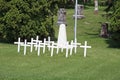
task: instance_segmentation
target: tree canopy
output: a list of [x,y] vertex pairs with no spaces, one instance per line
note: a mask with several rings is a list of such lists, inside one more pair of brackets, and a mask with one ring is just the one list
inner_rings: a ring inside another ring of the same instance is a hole
[[112,34],[112,38],[118,40],[120,40],[120,1],[118,0],[116,0],[113,6],[113,8],[114,8],[110,18],[110,27]]
[[41,39],[48,36],[54,37],[53,21],[53,16],[57,14],[57,10],[58,8],[57,3],[60,1],[58,0],[0,0],[0,38],[3,39],[8,40],[6,41],[13,42],[15,39],[16,41],[18,37],[21,37],[23,39],[30,39],[32,37],[36,37],[34,36],[39,35]]
[[105,10],[109,16],[108,16],[110,24],[110,26],[111,38],[118,41],[120,40],[120,6],[119,8],[120,4],[120,1],[118,0],[107,0],[108,2],[108,6]]

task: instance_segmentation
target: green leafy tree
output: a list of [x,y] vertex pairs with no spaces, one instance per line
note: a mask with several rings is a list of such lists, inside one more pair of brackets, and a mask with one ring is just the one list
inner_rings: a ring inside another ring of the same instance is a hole
[[118,40],[120,40],[120,1],[118,0],[117,0],[114,5],[114,10],[110,18],[110,27],[112,34],[112,38]]
[[54,38],[54,34],[55,32],[53,28],[53,16],[57,14],[57,8],[58,10],[57,4],[60,2],[57,0],[0,0],[0,36],[2,39],[6,39],[7,41],[12,42],[16,40],[17,40],[18,37],[21,37],[23,39],[27,38],[26,39],[30,40],[31,37],[36,37],[34,36],[39,35],[42,40],[45,37],[50,36]]

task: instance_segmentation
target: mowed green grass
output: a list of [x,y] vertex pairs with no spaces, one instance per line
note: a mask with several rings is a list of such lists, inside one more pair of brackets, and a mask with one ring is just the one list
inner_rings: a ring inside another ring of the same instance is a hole
[[[0,80],[119,80],[120,78],[120,49],[116,48],[110,48],[106,41],[108,40],[100,37],[99,36],[100,26],[99,22],[103,22],[106,20],[105,19],[101,17],[101,14],[105,12],[101,11],[104,9],[101,7],[98,15],[94,15],[93,12],[94,8],[92,7],[89,8],[84,10],[85,18],[81,20],[78,20],[77,33],[77,38],[78,42],[81,42],[83,46],[85,40],[88,41],[88,45],[90,45],[93,47],[92,48],[87,50],[87,56],[85,59],[83,56],[83,50],[82,48],[78,48],[77,51],[77,53],[72,55],[67,58],[65,58],[65,50],[63,53],[59,52],[58,56],[54,51],[54,56],[52,57],[50,57],[50,53],[46,48],[46,53],[44,54],[41,52],[40,56],[37,56],[37,52],[35,51],[34,50],[31,54],[28,47],[27,50],[27,55],[24,56],[23,53],[23,48],[22,48],[20,53],[17,53],[17,45],[0,43]],[[67,35],[68,41],[70,41],[74,39],[74,20],[72,17],[74,10],[72,9],[67,9]],[[58,34],[58,28],[55,24],[56,38]]]

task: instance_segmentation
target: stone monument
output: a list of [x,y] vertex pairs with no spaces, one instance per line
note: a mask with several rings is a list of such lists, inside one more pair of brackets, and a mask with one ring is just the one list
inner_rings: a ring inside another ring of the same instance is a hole
[[105,38],[109,37],[108,30],[108,23],[102,23],[101,26],[100,36]]
[[58,12],[58,19],[57,23],[58,25],[62,24],[66,24],[66,12],[64,8],[60,8]]
[[[83,13],[84,7],[84,5],[82,5],[78,4],[77,7],[77,18],[80,19],[84,18],[85,17]],[[74,13],[73,18],[75,18],[75,14]]]
[[58,46],[61,47],[65,47],[67,42],[67,39],[66,28],[65,24],[61,24],[59,28],[58,39]]
[[98,0],[94,0],[94,4],[95,6],[94,10],[94,14],[98,14]]

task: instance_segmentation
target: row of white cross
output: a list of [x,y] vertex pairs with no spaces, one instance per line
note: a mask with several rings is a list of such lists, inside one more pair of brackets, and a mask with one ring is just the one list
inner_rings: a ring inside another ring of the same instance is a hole
[[43,48],[43,52],[44,54],[46,49],[44,48],[47,47],[50,52],[51,50],[51,58],[53,56],[54,48],[58,49],[57,50],[56,54],[57,53],[58,54],[60,47],[62,52],[63,52],[63,49],[66,49],[66,56],[65,54],[66,58],[67,58],[69,54],[68,53],[70,48],[70,54],[71,56],[73,51],[72,51],[74,48],[74,53],[76,53],[77,49],[77,47],[84,48],[84,57],[86,57],[87,53],[86,55],[87,51],[87,48],[91,48],[91,46],[87,46],[87,41],[85,41],[84,45],[81,45],[81,43],[77,43],[77,41],[73,42],[73,39],[70,43],[70,45],[68,41],[65,45],[61,45],[57,43],[55,43],[55,42],[50,40],[50,38],[49,36],[47,41],[45,37],[44,41],[39,40],[39,38],[37,35],[36,39],[31,38],[31,42],[27,42],[26,38],[24,41],[25,42],[21,42],[20,38],[18,38],[18,42],[15,42],[13,43],[18,45],[18,54],[20,51],[20,47],[23,46],[24,48],[24,55],[26,55],[26,51],[27,47],[30,47],[30,52],[34,51],[33,50],[34,47],[37,52],[37,55],[40,56],[40,48]]

